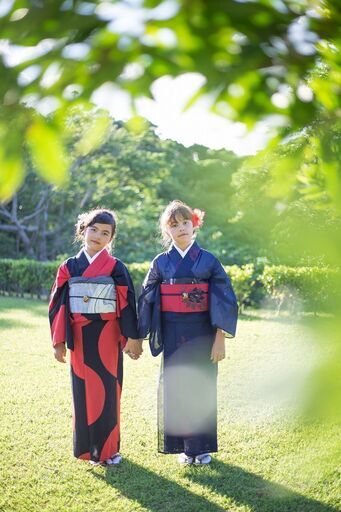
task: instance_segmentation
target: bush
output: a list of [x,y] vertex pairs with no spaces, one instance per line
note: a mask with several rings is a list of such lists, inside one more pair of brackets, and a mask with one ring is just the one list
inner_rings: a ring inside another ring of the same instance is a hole
[[137,297],[140,295],[142,284],[150,266],[150,262],[145,262],[141,263],[133,263],[127,264],[127,267],[133,281]]
[[34,260],[24,259],[18,260],[0,259],[0,289],[2,293],[6,292],[10,294],[14,294],[23,296],[25,293],[34,296],[48,295],[53,283],[59,262],[39,262]]
[[[277,303],[278,312],[284,305],[295,311],[302,309],[318,312],[328,310],[333,298],[333,290],[337,270],[324,267],[289,267],[282,265],[273,266],[253,264],[249,263],[241,266],[234,265],[224,267],[230,277],[236,294],[241,313],[245,306],[260,304],[265,293]],[[19,295],[29,294],[33,296],[48,296],[53,284],[60,261],[44,262],[25,259],[20,260],[0,259],[0,292]],[[142,284],[149,267],[149,262],[126,264],[135,286],[137,296],[139,296]]]
[[7,259],[1,259],[0,262],[0,293],[8,292],[12,292],[10,285],[11,281],[10,277],[11,271],[11,269],[15,260]]
[[340,270],[323,267],[289,267],[282,265],[276,266],[265,266],[263,273],[260,277],[262,283],[267,292],[277,303],[278,312],[284,304],[294,311],[302,309],[309,310],[315,312],[328,310],[334,294],[334,286],[336,274]]
[[[15,260],[9,259],[0,259],[0,293],[5,293],[14,294],[18,296],[22,296],[26,294],[40,298],[42,296],[48,296],[52,287],[57,271],[61,261],[43,262],[26,259]],[[129,271],[135,286],[137,294],[139,293],[145,276],[149,267],[148,261],[143,263],[133,263],[127,265]]]
[[232,283],[237,299],[240,310],[241,313],[245,306],[250,303],[250,298],[257,279],[255,273],[254,264],[247,264],[240,267],[236,265],[228,266],[224,267],[228,275],[230,276]]

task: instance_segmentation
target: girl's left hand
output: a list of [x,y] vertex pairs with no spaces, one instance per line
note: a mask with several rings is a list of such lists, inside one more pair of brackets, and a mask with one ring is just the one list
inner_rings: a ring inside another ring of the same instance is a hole
[[217,329],[215,340],[212,347],[211,354],[211,358],[212,362],[217,363],[225,358],[225,333],[219,329]]
[[141,355],[143,351],[142,344],[142,342],[136,339],[128,338],[124,349],[122,350],[133,359],[138,359]]

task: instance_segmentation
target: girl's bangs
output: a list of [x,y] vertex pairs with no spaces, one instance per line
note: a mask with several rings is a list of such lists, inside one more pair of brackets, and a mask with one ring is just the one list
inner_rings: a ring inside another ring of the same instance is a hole
[[92,225],[96,223],[105,224],[109,224],[113,226],[116,224],[115,219],[112,214],[111,214],[108,212],[101,212],[97,214],[96,214],[89,224],[90,225]]
[[168,219],[167,223],[169,224],[183,220],[191,220],[192,216],[192,214],[189,209],[183,206],[179,206],[171,212]]

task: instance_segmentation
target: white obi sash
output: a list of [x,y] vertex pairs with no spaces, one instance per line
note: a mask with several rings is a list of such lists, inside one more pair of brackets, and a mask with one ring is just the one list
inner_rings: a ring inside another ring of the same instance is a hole
[[69,294],[70,312],[73,313],[89,314],[96,313],[109,313],[116,312],[116,292],[113,279],[109,276],[100,276],[91,278],[81,277],[73,277],[69,279]]

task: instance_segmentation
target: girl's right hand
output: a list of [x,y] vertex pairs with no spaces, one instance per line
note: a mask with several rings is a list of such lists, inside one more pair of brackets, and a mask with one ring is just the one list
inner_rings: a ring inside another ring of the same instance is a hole
[[66,350],[65,343],[57,343],[53,348],[54,352],[54,356],[56,360],[62,363],[66,363]]
[[138,359],[141,355],[143,351],[142,344],[142,342],[138,339],[133,339],[128,337],[125,347],[122,351],[126,353],[133,359]]

